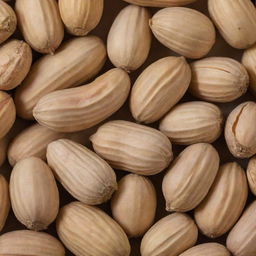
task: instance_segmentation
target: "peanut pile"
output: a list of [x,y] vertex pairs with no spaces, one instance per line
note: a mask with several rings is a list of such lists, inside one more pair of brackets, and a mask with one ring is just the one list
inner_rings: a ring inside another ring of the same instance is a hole
[[255,4],[249,0],[8,0],[0,0],[0,256],[233,256],[256,256],[256,11]]

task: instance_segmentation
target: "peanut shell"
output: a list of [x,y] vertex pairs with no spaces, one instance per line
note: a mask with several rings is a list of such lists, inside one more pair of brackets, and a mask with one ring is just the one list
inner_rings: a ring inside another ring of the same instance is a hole
[[129,5],[123,9],[122,9],[114,21],[111,27],[108,35],[107,44],[107,49],[108,55],[111,61],[116,67],[121,68],[127,71],[132,71],[138,69],[145,61],[149,53],[151,45],[151,33],[149,25],[150,14],[146,8],[133,5]]
[[149,127],[126,121],[117,120],[115,121],[110,121],[99,127],[97,131],[90,139],[93,145],[95,152],[103,158],[114,168],[131,172],[143,175],[153,175],[159,173],[169,165],[173,157],[171,144],[167,137],[164,134],[157,130]]
[[217,151],[211,144],[203,143],[197,143],[199,144],[194,144],[184,149],[173,162],[164,177],[162,185],[162,189],[166,202],[166,211],[174,211],[185,212],[194,209],[206,196],[216,177],[219,167],[219,156]]
[[125,176],[119,181],[118,185],[118,189],[112,198],[111,203],[111,208],[113,217],[120,225],[125,231],[129,237],[137,237],[143,235],[153,223],[155,216],[156,209],[157,203],[156,192],[153,184],[148,178],[134,174],[130,174]]
[[57,233],[63,243],[71,252],[77,256],[93,255],[94,256],[130,256],[130,246],[129,241],[125,233],[119,225],[103,211],[95,207],[89,206],[80,202],[72,202],[62,208],[57,220]]

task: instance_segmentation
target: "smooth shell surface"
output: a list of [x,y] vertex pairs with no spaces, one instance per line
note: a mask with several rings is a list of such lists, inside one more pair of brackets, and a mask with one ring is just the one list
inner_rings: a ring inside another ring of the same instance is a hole
[[90,31],[96,27],[100,21],[102,14],[103,14],[104,0],[60,0],[58,1],[60,12],[61,17],[69,33],[78,36],[83,36],[87,35]]
[[93,255],[94,256],[130,256],[130,246],[129,241],[125,233],[119,225],[103,211],[95,207],[88,206],[80,202],[72,202],[62,208],[57,220],[57,233],[61,240],[67,248],[77,256]]
[[194,96],[207,101],[218,102],[230,102],[238,98],[244,94],[247,90],[249,83],[249,77],[247,72],[245,68],[242,64],[235,60],[230,58],[222,57],[209,57],[194,62],[191,64],[192,76],[191,82],[189,90]]
[[214,238],[218,237],[226,233],[236,222],[240,216],[244,208],[247,199],[248,193],[248,187],[245,172],[237,163],[233,162],[232,163],[228,163],[221,166],[218,172],[218,174],[210,190],[206,197],[203,201],[195,210],[194,216],[197,224],[202,233],[209,237]]
[[14,231],[4,234],[0,236],[0,255],[3,256],[60,256],[65,256],[65,250],[61,243],[54,237],[46,233],[26,230],[20,230],[18,231]]
[[157,201],[156,192],[153,184],[148,178],[134,174],[130,174],[125,176],[119,181],[118,185],[118,189],[115,193],[111,201],[111,208],[113,217],[121,226],[125,231],[129,237],[137,237],[143,235],[153,223],[155,216]]
[[234,48],[242,49],[247,48],[253,45],[256,41],[256,12],[255,7],[252,1],[248,0],[239,0],[235,1],[231,0],[208,0],[208,7],[209,13],[211,17],[218,29],[223,38]]
[[254,201],[245,211],[242,216],[233,228],[229,234],[227,238],[227,247],[234,256],[254,256],[256,252],[256,201]]
[[18,220],[28,228],[37,231],[47,229],[48,225],[54,221],[59,211],[59,192],[52,172],[45,162],[38,158],[32,157],[21,160],[17,163],[12,171],[10,179],[10,197],[13,211]]
[[220,135],[222,131],[224,118],[220,108],[213,104],[201,101],[195,101],[191,102],[182,103],[177,105],[164,117],[160,123],[159,129],[170,138],[171,141],[176,144],[186,145],[203,142],[210,143],[214,142]]
[[42,125],[59,132],[71,132],[80,131],[91,127],[106,119],[119,109],[124,103],[129,95],[130,87],[130,79],[127,73],[121,69],[114,68],[100,76],[91,83],[89,84],[74,88],[59,90],[46,95],[41,98],[33,110],[33,114],[36,120]]
[[149,53],[151,45],[151,33],[149,25],[150,14],[146,8],[133,5],[130,5],[121,10],[112,25],[108,35],[107,44],[107,49],[108,55],[112,63],[117,67],[129,71],[135,70],[141,66],[145,61]]
[[167,211],[178,211],[185,212],[193,209],[204,199],[213,183],[219,168],[219,154],[211,144],[203,143],[197,143],[199,144],[194,144],[184,149],[173,162],[164,177],[162,187],[163,192],[166,202],[166,207]]
[[205,56],[210,50],[215,42],[215,31],[214,26],[209,18],[200,12],[193,9],[182,7],[175,7],[171,8],[166,8],[162,9],[155,14],[152,18],[150,22],[151,29],[156,38],[165,46],[169,48],[175,52],[188,58],[196,59]]
[[248,158],[256,153],[256,136],[255,138],[256,130],[256,102],[249,101],[241,104],[236,107],[229,115],[226,122],[225,131],[225,137],[227,145],[230,151],[235,157],[240,158]]
[[77,199],[87,204],[93,205],[100,204],[111,198],[113,192],[117,189],[116,176],[112,168],[102,159],[96,155],[96,154],[80,144],[66,139],[60,139],[49,144],[47,150],[47,161],[49,165],[53,170],[57,178],[60,182],[71,195]]
[[191,71],[189,66],[184,57],[175,57],[171,56],[160,59],[149,66],[140,74],[132,88],[130,102],[130,107],[133,117],[140,122],[151,123],[156,121],[166,114],[183,96],[188,88],[191,78]]
[[62,42],[64,35],[64,30],[63,25],[61,20],[57,3],[55,0],[15,0],[15,9],[17,16],[20,29],[25,39],[32,48],[37,51],[44,54],[53,54]]
[[85,36],[87,37],[74,38],[66,42],[56,51],[54,55],[48,55],[42,57],[32,65],[30,72],[26,78],[18,88],[15,95],[15,103],[17,107],[19,116],[25,119],[33,119],[32,110],[40,99],[45,95],[53,91],[67,88],[79,85],[91,78],[98,73],[104,64],[106,59],[106,49],[101,39],[94,36]]
[[101,126],[94,135],[92,135],[90,139],[92,142],[94,150],[109,163],[113,167],[117,169],[128,171],[144,175],[152,175],[160,172],[168,166],[173,157],[171,144],[168,138],[162,133],[155,129],[142,125],[126,121],[117,120],[108,122]]
[[173,256],[177,256],[184,251],[191,247],[195,245],[198,235],[198,230],[194,222],[188,215],[180,213],[175,213],[167,216],[161,219],[152,226],[147,232],[142,239],[140,251],[142,256],[166,256],[164,255]]

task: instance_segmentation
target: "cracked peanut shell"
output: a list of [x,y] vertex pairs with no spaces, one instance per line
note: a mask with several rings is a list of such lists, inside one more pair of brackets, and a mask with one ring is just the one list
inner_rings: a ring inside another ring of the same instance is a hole
[[150,127],[127,121],[115,120],[106,123],[99,127],[96,133],[92,135],[90,139],[93,145],[94,151],[104,159],[114,168],[131,172],[143,175],[153,175],[159,173],[167,167],[173,158],[172,147],[171,143],[165,135],[159,131]]
[[26,43],[24,41],[12,39],[6,43],[1,46],[0,51],[0,73],[1,77],[0,84],[0,90],[9,90],[13,89],[19,85],[24,79],[28,73],[30,69],[32,62],[32,52],[30,46]]
[[1,0],[0,1],[0,43],[2,43],[6,40],[13,34],[16,29],[17,24],[17,20],[16,15],[14,11],[10,5]]
[[225,137],[227,145],[230,151],[235,157],[240,158],[248,158],[256,153],[256,136],[255,138],[256,130],[256,103],[252,101],[248,101],[243,103],[239,105],[234,109],[232,111],[229,115],[226,122],[225,131]]
[[185,212],[194,209],[206,196],[216,177],[219,167],[219,161],[220,161],[218,153],[212,145],[207,143],[199,143],[186,147],[173,162],[164,177],[162,185],[162,189],[166,202],[166,211],[174,211]]

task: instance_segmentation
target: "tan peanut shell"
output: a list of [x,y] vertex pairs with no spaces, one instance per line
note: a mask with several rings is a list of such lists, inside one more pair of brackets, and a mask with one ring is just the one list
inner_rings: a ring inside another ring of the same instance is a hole
[[19,24],[20,29],[24,37],[27,42],[34,50],[44,54],[53,54],[62,42],[64,35],[64,30],[62,22],[60,16],[58,6],[56,0],[16,0],[15,5],[15,9],[17,16]]
[[106,119],[119,109],[124,103],[129,95],[130,87],[130,79],[127,73],[121,69],[114,68],[95,79],[92,83],[82,86],[53,92],[41,98],[33,110],[33,114],[36,120],[42,125],[59,132],[71,132],[80,131],[91,127]]
[[116,18],[113,23],[109,32],[107,42],[107,49],[108,55],[111,61],[116,67],[121,68],[125,70],[130,71],[138,69],[145,61],[149,53],[151,45],[151,33],[149,25],[150,14],[146,8],[134,5],[130,5],[121,10],[121,11]]
[[6,159],[7,152],[5,151],[7,151],[8,141],[6,137],[5,137],[1,139],[0,140],[0,168],[3,165]]
[[142,239],[140,251],[142,256],[161,256],[159,255],[177,256],[184,251],[191,247],[195,245],[198,235],[198,230],[194,222],[188,215],[180,213],[173,213],[161,219],[152,226],[147,232]]
[[222,131],[224,118],[220,108],[213,104],[207,102],[199,101],[193,101],[191,102],[181,103],[172,108],[170,112],[164,117],[160,123],[159,129],[170,138],[171,141],[176,144],[187,145],[204,142],[207,143],[211,143],[215,141],[220,135]]
[[2,230],[5,224],[7,217],[9,213],[10,207],[9,191],[9,187],[7,182],[5,178],[1,175],[0,176],[0,231]]
[[87,81],[99,72],[105,62],[106,56],[106,49],[101,39],[94,36],[86,36],[88,37],[75,38],[68,41],[63,44],[54,55],[50,55],[44,56],[32,65],[31,69],[28,75],[16,92],[15,97],[15,102],[19,116],[25,119],[33,119],[32,110],[40,99],[45,95],[53,91],[67,88],[75,86]]
[[247,90],[249,83],[249,77],[247,72],[244,66],[237,61],[231,58],[223,57],[208,57],[194,62],[191,64],[192,76],[191,82],[189,90],[195,97],[208,101],[217,102],[230,102],[238,98],[244,94]]
[[47,148],[47,161],[49,165],[53,170],[58,180],[73,197],[84,203],[91,205],[101,204],[109,199],[117,188],[116,175],[112,168],[102,159],[93,152],[80,144],[66,139],[61,139],[50,143]]
[[53,141],[62,138],[66,137],[66,134],[62,133],[56,132],[38,124],[34,124],[25,129],[14,138],[9,145],[8,150],[8,158],[10,165],[14,166],[17,162],[23,159],[34,156],[35,157],[43,159],[41,160],[46,160],[46,149],[48,144]]
[[2,91],[0,91],[0,139],[4,137],[9,131],[12,127],[16,119],[16,110],[12,97],[8,94]]
[[174,57],[172,56],[163,58],[155,62],[146,68],[137,79],[132,87],[130,103],[130,107],[133,117],[140,122],[151,123],[156,121],[169,111],[183,96],[188,88],[191,78],[191,71],[189,66],[184,57]]
[[118,189],[112,198],[111,203],[112,216],[120,225],[124,229],[126,233],[129,237],[137,237],[143,235],[153,223],[155,216],[156,209],[157,203],[156,192],[154,186],[151,181],[147,178],[136,174],[128,174],[121,179],[118,184]]
[[142,6],[155,7],[166,7],[181,6],[189,4],[194,2],[197,0],[123,0],[129,3]]
[[182,7],[175,7],[171,8],[165,8],[158,11],[152,18],[150,22],[150,26],[152,31],[155,36],[162,44],[175,52],[188,58],[195,59],[200,58],[206,55],[210,50],[215,42],[215,31],[214,26],[209,18],[200,12],[193,9]]
[[193,209],[204,199],[213,183],[219,167],[219,154],[211,144],[203,143],[199,143],[186,147],[173,162],[164,177],[162,185],[163,194],[166,201],[166,211],[174,211],[185,212]]
[[164,134],[157,130],[150,127],[145,126],[127,121],[115,120],[106,123],[99,127],[97,131],[90,139],[93,145],[94,150],[114,168],[144,175],[153,175],[159,173],[168,166],[173,157],[171,144],[168,138]]
[[250,189],[253,194],[256,195],[256,158],[255,156],[251,158],[248,163],[246,174],[247,174],[247,178]]
[[256,45],[253,46],[245,50],[242,57],[242,64],[244,65],[248,72],[250,77],[250,88],[254,95],[256,94],[256,68],[254,64],[256,60]]
[[0,255],[3,256],[61,256],[65,256],[65,250],[62,244],[54,237],[46,233],[26,230],[20,230],[18,231],[14,231],[6,233],[0,236]]
[[203,243],[205,244],[200,244],[193,247],[187,250],[178,256],[203,256],[207,255],[216,256],[230,256],[230,252],[228,251],[226,247],[221,244],[217,243]]
[[76,36],[85,36],[98,25],[102,16],[103,12],[104,4],[104,0],[92,0],[94,1],[88,0],[60,0],[58,1],[60,12],[61,17],[69,33]]
[[256,41],[256,12],[254,4],[249,0],[239,0],[235,1],[229,0],[208,0],[208,7],[209,13],[211,17],[223,38],[225,39],[228,44],[235,48],[242,49],[247,48],[253,45]]
[[0,0],[0,18],[1,16],[0,23],[0,43],[4,42],[6,40],[13,34],[16,29],[17,24],[17,20],[16,15],[14,11],[11,6],[4,2],[5,1]]
[[235,157],[240,158],[248,158],[256,153],[256,139],[255,135],[256,131],[256,103],[252,101],[248,101],[243,103],[239,105],[234,109],[232,111],[229,115],[226,122],[225,131],[225,137],[227,145],[230,151]]
[[226,233],[236,222],[240,216],[244,208],[247,199],[248,193],[248,187],[245,172],[237,163],[233,162],[231,163],[227,163],[221,166],[218,172],[218,174],[209,192],[206,197],[202,202],[195,210],[194,214],[197,225],[203,234],[211,238],[215,238],[220,236]]
[[245,211],[242,216],[230,232],[228,236],[226,241],[227,247],[232,254],[234,256],[254,256],[256,251],[256,213],[255,215],[256,209],[256,201],[254,201]]
[[12,208],[17,219],[29,229],[37,231],[47,229],[48,225],[54,221],[59,211],[59,192],[52,172],[45,162],[38,158],[31,157],[19,161],[15,166],[12,171],[10,179],[10,195]]
[[129,241],[125,233],[119,225],[103,211],[95,207],[84,204],[80,202],[72,202],[62,208],[57,220],[57,232],[60,239],[69,250],[77,256],[91,255],[96,256],[130,256],[130,246]]
[[24,79],[28,73],[30,69],[32,62],[32,53],[31,49],[29,45],[23,41],[13,39],[6,43],[1,46],[0,51],[0,73],[1,77],[0,84],[0,90],[10,90],[18,86]]

